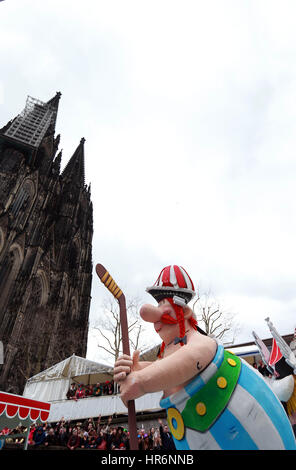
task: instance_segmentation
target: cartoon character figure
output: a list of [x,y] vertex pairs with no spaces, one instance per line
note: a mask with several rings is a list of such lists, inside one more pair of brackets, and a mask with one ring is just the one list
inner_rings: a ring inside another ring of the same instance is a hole
[[259,449],[296,449],[295,440],[290,423],[281,403],[259,373],[244,361],[227,351],[215,339],[208,336],[198,327],[192,311],[187,304],[195,294],[194,285],[185,269],[179,266],[173,265],[164,268],[153,286],[147,289],[157,302],[159,306],[145,305],[140,309],[140,314],[143,319],[153,323],[155,330],[163,340],[158,360],[154,362],[140,362],[138,350],[132,357],[125,355],[119,357],[114,366],[114,380],[120,384],[121,397],[124,403],[148,393],[163,390],[163,396],[159,405],[167,410],[167,419],[177,450],[196,449],[254,450]]

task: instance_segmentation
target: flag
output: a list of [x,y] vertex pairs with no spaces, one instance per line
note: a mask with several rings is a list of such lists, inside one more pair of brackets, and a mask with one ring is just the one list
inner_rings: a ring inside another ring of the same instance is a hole
[[272,344],[272,348],[269,361],[269,365],[272,366],[273,366],[283,357],[281,352],[277,344],[275,339],[273,338]]

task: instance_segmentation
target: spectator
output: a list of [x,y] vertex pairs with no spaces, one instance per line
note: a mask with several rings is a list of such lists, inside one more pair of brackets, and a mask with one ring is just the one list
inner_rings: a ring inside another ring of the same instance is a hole
[[28,445],[33,445],[33,436],[36,429],[36,428],[35,424],[34,424],[30,426],[30,430],[28,438]]
[[73,399],[75,397],[76,391],[76,384],[74,383],[72,383],[66,395],[67,399]]
[[77,388],[75,396],[76,400],[78,399],[85,398],[85,390],[82,384],[79,384],[78,388]]
[[86,429],[84,430],[88,431],[88,428],[89,424],[92,424],[93,427],[95,427],[95,423],[93,418],[89,418],[85,420],[82,425],[83,429]]
[[143,450],[143,442],[142,435],[140,434],[137,435],[138,443],[138,450]]
[[103,394],[106,395],[110,395],[114,393],[114,382],[106,381],[103,387]]
[[108,395],[108,387],[109,381],[106,381],[103,385],[103,395]]
[[85,386],[85,396],[86,398],[89,397],[93,396],[93,385],[87,385],[89,386]]
[[114,383],[112,380],[110,383],[109,381],[108,388],[108,395],[112,395],[114,392]]
[[176,449],[175,446],[172,436],[167,425],[166,424],[163,428],[162,420],[160,419],[158,419],[158,421],[160,425],[159,427],[162,444],[164,450],[174,450]]
[[93,388],[93,392],[94,396],[98,396],[102,395],[102,388],[100,383],[97,383]]
[[89,440],[87,431],[80,431],[79,438],[80,436],[80,446],[82,449],[89,448]]
[[63,426],[62,426],[58,428],[57,433],[57,440],[59,445],[63,446],[67,446],[68,438],[68,434],[65,427]]
[[97,440],[97,449],[100,450],[107,450],[107,443],[108,437],[106,432],[100,431]]
[[32,445],[34,446],[38,446],[44,444],[46,436],[44,431],[42,427],[43,426],[39,426],[34,432],[33,436]]
[[80,444],[80,438],[76,429],[74,429],[72,434],[70,436],[67,443],[67,446],[69,450],[75,450]]
[[57,445],[58,441],[53,427],[51,427],[46,435],[44,443],[45,446]]
[[154,435],[156,431],[155,432],[155,427],[151,427],[148,434],[151,439],[153,440]]
[[126,450],[130,450],[129,435],[128,431],[126,430],[128,429],[124,429],[123,431],[122,440],[123,444],[124,442],[125,448]]
[[263,376],[267,376],[268,378],[269,372],[267,368],[263,363],[260,359],[258,370]]
[[89,437],[93,437],[93,436],[97,437],[97,432],[95,428],[94,428],[92,423],[89,423],[87,429],[87,430]]
[[91,449],[97,448],[98,443],[97,441],[98,437],[96,433],[95,433],[90,436],[89,437],[89,448],[93,448]]
[[109,443],[109,446],[110,450],[114,450],[119,449],[120,445],[123,441],[123,428],[119,426],[116,430],[116,428],[113,428],[111,436]]
[[101,416],[99,416],[97,424],[97,433],[98,435],[100,430],[107,434],[108,438],[108,443],[109,443],[110,425],[112,421],[112,416],[109,417],[107,423],[104,427],[100,425]]
[[158,451],[158,450],[162,450],[163,449],[161,439],[159,434],[155,433],[154,435],[153,442],[153,450]]
[[9,435],[11,431],[6,425],[2,430],[1,429],[0,435]]
[[143,437],[143,441],[142,450],[146,451],[149,450],[153,450],[153,441],[146,432]]

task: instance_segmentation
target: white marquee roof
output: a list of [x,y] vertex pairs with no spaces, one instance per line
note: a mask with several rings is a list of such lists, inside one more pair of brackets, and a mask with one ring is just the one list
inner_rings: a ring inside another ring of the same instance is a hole
[[113,378],[113,368],[109,366],[82,358],[73,354],[73,355],[62,361],[30,378],[27,382],[23,394],[26,397],[51,402],[58,400],[62,400],[66,398],[66,394],[72,382],[88,384],[94,384],[98,382],[104,382]]

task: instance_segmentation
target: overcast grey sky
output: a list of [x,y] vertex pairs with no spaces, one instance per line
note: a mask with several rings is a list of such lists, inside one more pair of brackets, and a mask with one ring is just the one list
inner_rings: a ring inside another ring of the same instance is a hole
[[[85,137],[86,183],[91,182],[94,216],[93,262],[104,264],[128,296],[138,295],[145,301],[151,301],[144,288],[154,283],[161,269],[168,264],[180,264],[187,270],[196,285],[212,291],[226,309],[237,313],[242,326],[238,341],[250,341],[252,328],[263,338],[271,336],[263,318],[269,315],[280,334],[291,333],[296,325],[295,258],[296,223],[295,217],[296,121],[296,5],[294,1],[199,1],[63,0],[6,0],[0,3],[0,48],[1,54],[0,99],[2,125],[21,111],[28,95],[47,102],[58,90],[62,92],[56,131],[61,134],[64,166],[72,155],[81,137]],[[95,323],[103,299],[109,294],[94,275],[90,321]],[[99,358],[93,338],[87,355]]]

